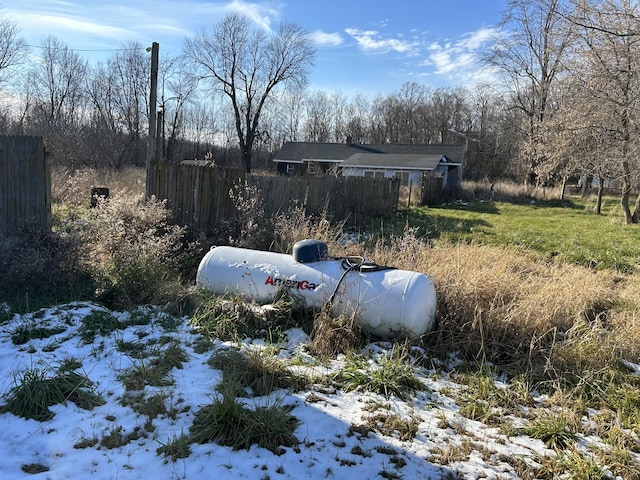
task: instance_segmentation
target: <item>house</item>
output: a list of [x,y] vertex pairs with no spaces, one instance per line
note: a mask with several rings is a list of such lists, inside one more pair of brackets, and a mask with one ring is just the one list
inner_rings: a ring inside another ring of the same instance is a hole
[[462,169],[466,145],[425,144],[385,144],[375,145],[355,144],[348,139],[346,143],[286,142],[274,157],[278,173],[284,175],[320,175],[329,173],[347,176],[399,177],[404,185],[418,185],[425,176],[442,176],[443,189],[452,190],[459,186],[462,176]]

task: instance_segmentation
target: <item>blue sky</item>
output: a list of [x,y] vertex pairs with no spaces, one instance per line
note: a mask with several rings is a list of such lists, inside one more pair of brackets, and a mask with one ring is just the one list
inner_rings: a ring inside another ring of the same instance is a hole
[[316,61],[310,79],[310,88],[331,92],[340,91],[347,95],[389,93],[399,90],[404,82],[415,82],[432,88],[466,86],[491,80],[490,74],[482,69],[479,58],[504,9],[505,0],[456,0],[449,2],[438,0],[274,0],[247,1],[153,0],[0,0],[0,13],[18,24],[26,41],[32,45],[38,45],[44,36],[51,34],[91,59],[105,58],[122,43],[131,40],[150,45],[154,40],[160,44],[160,55],[176,55],[180,53],[184,39],[196,31],[210,28],[227,13],[233,11],[246,13],[259,28],[276,29],[281,22],[295,22],[308,31],[314,40],[317,51]]

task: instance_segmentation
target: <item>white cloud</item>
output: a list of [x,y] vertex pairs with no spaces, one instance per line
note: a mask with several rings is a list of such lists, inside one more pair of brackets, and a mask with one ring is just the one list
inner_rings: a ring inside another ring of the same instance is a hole
[[270,31],[272,30],[272,19],[279,19],[279,10],[270,7],[266,5],[262,5],[257,3],[245,2],[241,0],[234,0],[224,7],[227,10],[234,11],[245,15],[255,23],[265,30]]
[[128,31],[122,28],[94,22],[78,18],[74,18],[49,14],[23,13],[20,18],[21,26],[26,24],[31,25],[32,28],[39,29],[44,32],[61,28],[82,33],[90,33],[95,35],[117,39],[127,35]]
[[428,61],[423,62],[423,65],[431,65],[435,66],[437,74],[447,73],[451,71],[455,68],[455,64],[450,53],[444,50],[440,50],[428,56]]
[[338,46],[342,44],[343,42],[342,36],[338,33],[328,33],[317,30],[309,35],[312,41],[317,45],[323,45]]
[[491,38],[495,31],[494,29],[487,28],[483,28],[465,35],[460,40],[453,42],[439,43],[435,42],[430,44],[427,48],[429,53],[425,61],[421,62],[423,66],[435,66],[435,74],[449,74],[455,72],[463,72],[473,68],[480,70],[478,52]]
[[462,48],[466,48],[470,50],[476,50],[480,48],[489,41],[490,41],[495,34],[497,30],[493,28],[483,28],[473,32],[469,33],[457,44]]
[[417,44],[414,42],[409,42],[397,39],[383,38],[378,31],[372,30],[362,30],[354,28],[349,28],[344,31],[351,36],[357,41],[358,45],[366,51],[379,51],[386,52],[392,50],[401,53],[410,53],[415,50]]

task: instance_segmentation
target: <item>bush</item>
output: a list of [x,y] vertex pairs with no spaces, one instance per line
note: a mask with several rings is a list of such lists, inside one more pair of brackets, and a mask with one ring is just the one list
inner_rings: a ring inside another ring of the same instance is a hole
[[225,240],[230,245],[243,248],[266,249],[269,247],[267,220],[264,209],[264,204],[260,190],[256,186],[250,185],[245,182],[245,184],[237,186],[229,192],[230,198],[234,201],[236,209],[236,214],[230,219],[223,222],[223,231],[227,236]]
[[79,263],[81,256],[81,246],[75,237],[59,235],[33,225],[28,225],[13,234],[0,237],[0,291],[3,295],[3,299],[22,309],[26,309],[69,300],[76,300],[90,297],[93,287],[92,282]]
[[150,303],[154,304],[167,302],[174,299],[181,291],[178,273],[183,249],[182,241],[184,232],[182,227],[170,224],[170,212],[164,203],[153,198],[147,201],[137,201],[127,196],[100,202],[88,224],[84,234],[84,240],[90,255],[87,261],[98,282],[98,295],[101,300],[112,307],[130,308],[137,305]]

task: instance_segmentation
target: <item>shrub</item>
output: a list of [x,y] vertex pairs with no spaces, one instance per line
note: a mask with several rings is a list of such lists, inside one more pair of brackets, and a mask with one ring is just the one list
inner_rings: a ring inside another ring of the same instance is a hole
[[244,185],[237,185],[228,193],[235,204],[236,213],[232,218],[223,222],[222,229],[227,235],[226,241],[231,245],[244,248],[269,248],[268,230],[267,221],[264,209],[264,204],[260,190],[255,186],[245,182]]
[[134,201],[134,197],[122,197],[100,202],[89,222],[84,233],[84,240],[91,254],[88,260],[88,265],[95,274],[99,287],[99,297],[110,306],[128,308],[145,303],[165,303],[181,291],[179,284],[178,272],[182,249],[183,228],[170,223],[170,213],[164,203],[153,198],[147,201]]
[[80,245],[75,237],[59,235],[33,225],[27,225],[11,235],[0,236],[0,290],[3,294],[3,300],[8,300],[17,308],[23,310],[69,300],[76,300],[90,297],[93,291],[93,284],[79,262],[82,255]]

